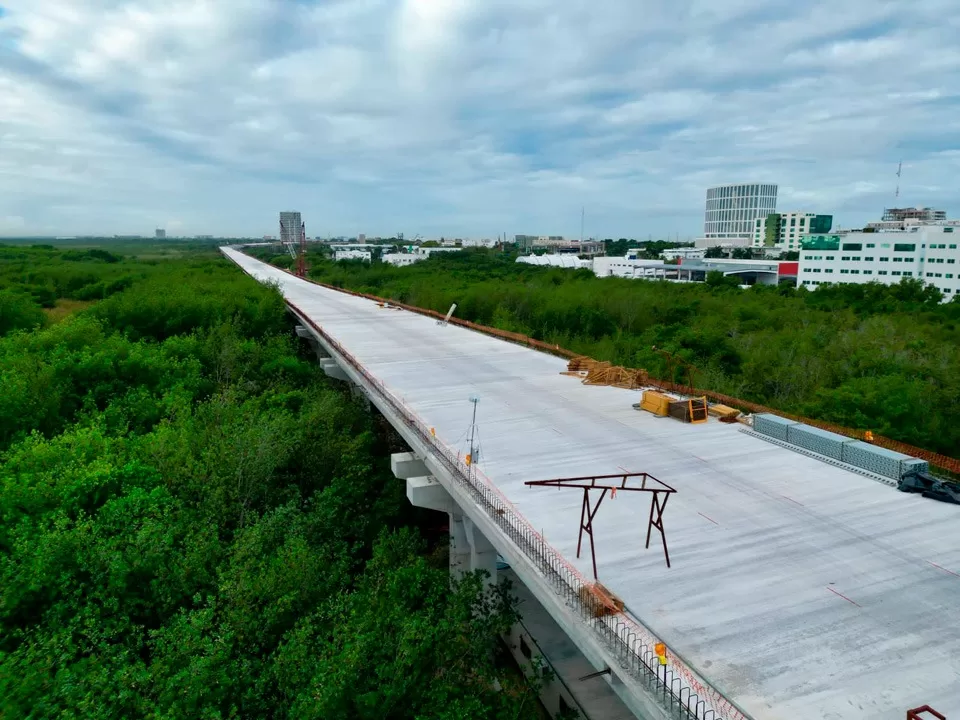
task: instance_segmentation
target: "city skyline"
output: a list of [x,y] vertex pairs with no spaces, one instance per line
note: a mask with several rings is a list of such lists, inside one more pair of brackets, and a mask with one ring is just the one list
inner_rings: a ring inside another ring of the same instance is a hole
[[953,179],[960,168],[960,129],[957,118],[960,55],[941,28],[953,5],[945,0],[877,4],[859,0],[798,6],[784,2],[690,3],[572,2],[559,9],[543,0],[503,4],[445,0],[343,0],[337,3],[185,4],[175,9],[160,0],[103,4],[90,0],[0,0],[0,236],[31,235],[148,234],[150,228],[166,228],[168,236],[259,236],[276,234],[277,211],[290,206],[301,210],[311,236],[421,234],[478,237],[534,232],[579,236],[581,206],[586,208],[586,236],[702,235],[704,192],[712,186],[746,182],[778,184],[777,210],[832,214],[844,226],[863,225],[891,206],[918,205],[954,209]]

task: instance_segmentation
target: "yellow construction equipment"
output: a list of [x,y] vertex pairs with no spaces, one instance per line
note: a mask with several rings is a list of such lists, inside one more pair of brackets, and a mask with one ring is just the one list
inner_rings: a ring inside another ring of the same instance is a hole
[[698,398],[692,398],[688,401],[690,409],[690,422],[695,424],[700,423],[706,423],[708,420],[708,403],[706,397],[703,396]]
[[668,413],[670,416],[688,423],[695,424],[705,423],[708,419],[708,405],[705,397],[696,397],[683,400],[670,402],[668,409]]
[[709,406],[708,412],[712,416],[720,418],[735,418],[740,414],[739,410],[720,404],[714,404]]
[[668,415],[670,403],[676,400],[675,399],[660,392],[651,390],[647,390],[643,392],[640,408],[659,416],[664,417]]

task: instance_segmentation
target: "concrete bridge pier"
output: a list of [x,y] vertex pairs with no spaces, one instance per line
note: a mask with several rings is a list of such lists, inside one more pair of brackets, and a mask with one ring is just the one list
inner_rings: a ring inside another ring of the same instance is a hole
[[422,461],[413,453],[395,453],[391,457],[391,469],[397,478],[406,480],[408,501],[414,506],[447,513],[449,518],[450,545],[449,549],[451,578],[458,579],[468,572],[483,570],[489,574],[488,582],[494,585],[497,581],[497,554],[494,547],[463,511],[442,485],[431,475]]
[[337,362],[326,350],[308,328],[302,325],[297,325],[295,329],[297,336],[307,341],[317,358],[321,368],[329,378],[348,383],[353,395],[366,401],[369,408],[369,397],[350,378]]
[[321,367],[326,375],[336,380],[343,381],[352,384],[351,380],[338,364],[333,358],[326,358],[320,360]]
[[470,550],[470,570],[485,570],[489,577],[488,584],[495,585],[498,579],[497,572],[497,553],[494,547],[470,519],[466,516],[463,521],[466,537]]
[[452,579],[457,580],[473,569],[471,565],[471,551],[465,527],[465,519],[461,513],[451,512],[449,516],[450,556],[450,570]]
[[542,662],[556,673],[556,677],[540,689],[540,698],[551,717],[561,716],[571,709],[576,709],[585,720],[634,720],[638,718],[667,720],[667,714],[631,712],[617,695],[623,688],[615,674],[593,676],[597,671],[610,668],[603,661],[588,659],[512,568],[498,571],[498,552],[483,533],[414,452],[391,455],[391,468],[395,477],[406,480],[406,494],[412,505],[448,514],[450,531],[450,575],[455,579],[470,571],[483,570],[489,574],[488,582],[495,585],[500,578],[511,580],[523,618],[504,637],[504,641],[520,667],[532,678],[535,661]]
[[320,344],[308,328],[303,325],[298,324],[295,328],[297,336],[307,341],[321,365],[326,361],[331,359],[329,355],[326,351]]

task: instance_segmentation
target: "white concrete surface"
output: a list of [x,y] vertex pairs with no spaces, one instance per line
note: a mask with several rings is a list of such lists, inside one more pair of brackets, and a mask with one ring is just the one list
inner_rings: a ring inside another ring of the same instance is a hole
[[278,281],[285,294],[420,415],[448,445],[465,450],[472,407],[468,397],[477,395],[482,470],[538,530],[586,575],[590,576],[589,554],[574,561],[581,497],[577,491],[527,488],[525,480],[643,470],[678,488],[664,515],[673,568],[666,569],[660,548],[642,549],[649,505],[642,495],[625,493],[604,501],[595,522],[600,580],[626,601],[628,608],[718,688],[755,718],[902,718],[908,708],[928,703],[949,717],[960,712],[960,630],[955,611],[960,594],[960,508],[896,491],[871,480],[738,432],[737,427],[716,422],[691,426],[631,409],[640,393],[612,388],[585,386],[560,372],[566,368],[563,360],[409,312],[382,309],[372,302],[312,285],[231,250],[224,251],[258,279]]

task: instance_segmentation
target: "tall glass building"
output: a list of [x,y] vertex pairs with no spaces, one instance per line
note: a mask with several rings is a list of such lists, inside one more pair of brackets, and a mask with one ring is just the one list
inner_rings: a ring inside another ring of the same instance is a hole
[[778,186],[771,184],[734,184],[709,188],[706,195],[705,234],[706,239],[733,241],[733,244],[749,245],[754,232],[756,219],[775,212]]

